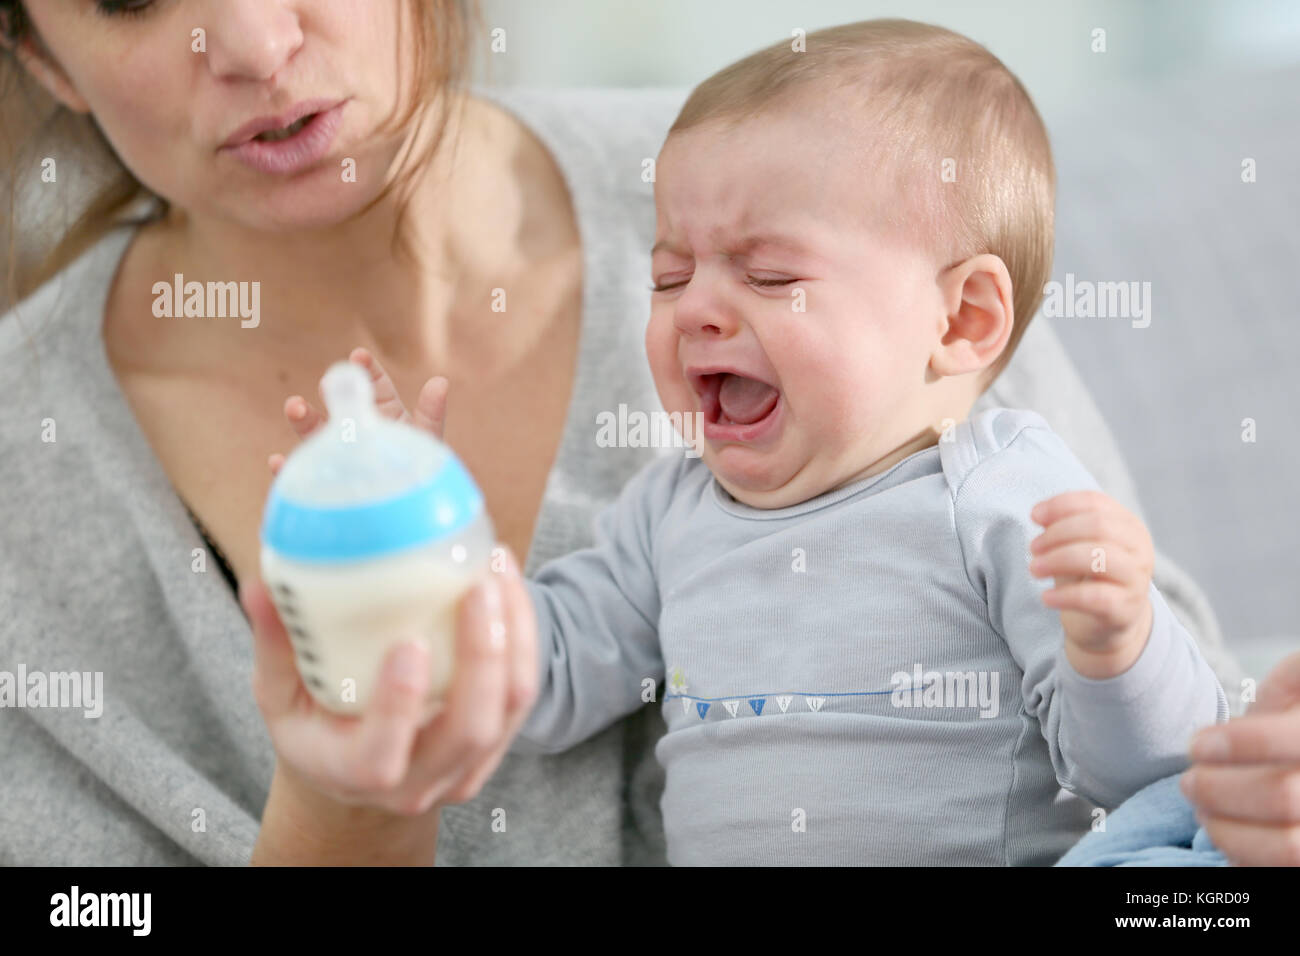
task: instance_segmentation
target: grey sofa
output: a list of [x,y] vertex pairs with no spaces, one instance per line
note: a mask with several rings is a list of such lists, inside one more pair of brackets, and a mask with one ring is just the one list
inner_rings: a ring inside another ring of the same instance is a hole
[[[1300,68],[1277,72],[1184,80],[1115,97],[1089,98],[1075,109],[1044,116],[1052,136],[1058,172],[1056,281],[1150,281],[1150,324],[1120,318],[1036,317],[1051,323],[1095,396],[1134,477],[1145,518],[1159,549],[1191,573],[1214,607],[1227,645],[1249,677],[1260,678],[1282,655],[1300,648],[1300,561],[1297,557],[1300,506],[1289,480],[1300,472],[1300,310],[1296,296],[1300,265]],[[1243,182],[1244,161],[1253,159],[1255,182]]]

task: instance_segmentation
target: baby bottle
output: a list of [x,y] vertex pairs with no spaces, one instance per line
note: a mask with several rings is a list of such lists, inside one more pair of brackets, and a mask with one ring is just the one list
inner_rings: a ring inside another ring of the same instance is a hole
[[265,509],[261,531],[261,573],[293,644],[298,669],[307,688],[322,707],[339,714],[358,714],[366,708],[387,652],[397,643],[414,638],[422,640],[430,651],[431,683],[425,714],[432,715],[451,678],[458,604],[463,595],[487,573],[495,536],[479,489],[452,450],[426,432],[382,417],[376,410],[370,376],[353,362],[333,364],[321,382],[329,419],[288,457],[273,483]]

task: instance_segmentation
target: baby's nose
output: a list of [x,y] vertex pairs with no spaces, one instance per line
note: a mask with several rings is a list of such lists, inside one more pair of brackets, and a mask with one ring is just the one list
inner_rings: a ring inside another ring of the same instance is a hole
[[742,321],[733,308],[705,285],[692,280],[677,300],[674,310],[674,324],[681,334],[692,336],[723,336],[733,334]]

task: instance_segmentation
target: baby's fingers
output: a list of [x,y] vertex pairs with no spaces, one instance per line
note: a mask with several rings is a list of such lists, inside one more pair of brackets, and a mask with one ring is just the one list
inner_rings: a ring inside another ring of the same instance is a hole
[[1111,549],[1122,548],[1140,556],[1148,550],[1145,528],[1131,516],[1117,511],[1106,510],[1102,511],[1083,511],[1054,519],[1043,532],[1029,542],[1031,554],[1039,555],[1066,544],[1088,542]]
[[290,425],[298,436],[305,439],[325,421],[325,417],[301,396],[295,395],[287,399],[284,406],[284,414]]
[[1111,581],[1120,584],[1141,584],[1144,590],[1150,574],[1143,575],[1145,570],[1131,551],[1118,547],[1105,547],[1095,542],[1076,542],[1058,546],[1033,558],[1029,564],[1030,573],[1036,577],[1075,578]]
[[[300,439],[305,439],[325,421],[324,417],[303,398],[295,395],[287,398],[283,410],[286,419]],[[273,453],[268,458],[268,465],[273,478],[278,475],[286,460],[286,456],[281,453]]]
[[1085,581],[1063,584],[1042,593],[1043,604],[1058,611],[1074,611],[1092,616],[1110,628],[1119,629],[1133,622],[1141,609],[1141,600],[1146,598],[1146,591],[1139,597],[1124,587],[1106,581]]
[[1031,518],[1036,522],[1045,526],[1072,515],[1088,512],[1102,512],[1123,510],[1114,500],[1100,491],[1090,490],[1081,490],[1062,493],[1037,503],[1031,512]]
[[420,393],[412,420],[414,425],[432,434],[442,440],[446,413],[446,406],[449,383],[445,377],[437,376],[428,380]]
[[390,419],[402,422],[409,422],[411,418],[402,402],[394,384],[386,371],[375,357],[366,348],[358,347],[350,353],[349,360],[365,369],[370,375],[374,393],[375,406],[380,413]]

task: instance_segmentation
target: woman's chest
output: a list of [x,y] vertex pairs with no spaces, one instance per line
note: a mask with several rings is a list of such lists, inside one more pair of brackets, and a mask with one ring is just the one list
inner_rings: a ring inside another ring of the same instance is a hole
[[[266,460],[272,452],[288,450],[292,436],[286,423],[277,423],[256,397],[218,382],[134,372],[118,372],[119,383],[141,429],[178,496],[198,518],[239,579],[258,569],[258,531],[262,507],[272,479]],[[216,555],[206,555],[207,570],[216,571]]]
[[[118,380],[141,428],[177,494],[194,513],[238,579],[259,572],[259,526],[272,479],[267,460],[272,453],[291,451],[299,442],[280,413],[286,396],[297,390],[283,386],[249,391],[246,375],[237,381],[178,378],[127,372]],[[445,436],[481,486],[499,538],[524,561],[565,419],[567,396],[554,389],[550,395],[527,388],[512,396],[508,390],[477,394],[467,388],[458,393],[454,411],[449,410]],[[278,384],[282,376],[272,373],[262,377]],[[509,415],[502,405],[528,410]],[[208,555],[209,569],[215,570],[216,555]]]

